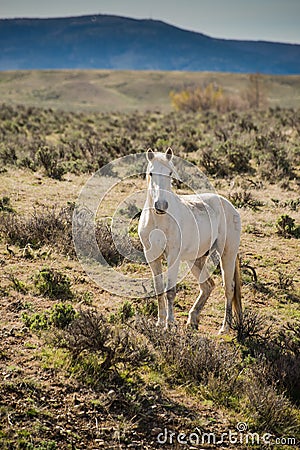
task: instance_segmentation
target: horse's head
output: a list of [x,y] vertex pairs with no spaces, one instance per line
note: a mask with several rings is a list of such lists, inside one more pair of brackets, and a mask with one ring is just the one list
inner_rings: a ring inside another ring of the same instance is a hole
[[165,153],[153,152],[152,149],[148,149],[147,154],[148,165],[147,172],[148,191],[152,201],[152,205],[157,214],[165,214],[169,208],[168,197],[170,196],[171,186],[171,178],[174,168],[172,161],[173,153],[172,149],[169,147]]

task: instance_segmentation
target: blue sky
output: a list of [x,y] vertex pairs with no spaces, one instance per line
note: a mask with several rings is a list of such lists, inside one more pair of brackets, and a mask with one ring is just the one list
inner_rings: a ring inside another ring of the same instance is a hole
[[185,29],[201,32],[211,36],[232,39],[263,40],[282,42],[300,43],[300,0],[174,0],[49,0],[0,0],[0,18],[25,17],[56,17],[89,14],[113,14],[136,18],[149,18],[161,20]]

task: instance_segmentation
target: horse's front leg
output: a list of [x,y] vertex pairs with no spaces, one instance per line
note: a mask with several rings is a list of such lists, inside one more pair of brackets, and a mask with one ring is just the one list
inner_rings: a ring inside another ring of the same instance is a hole
[[168,262],[168,275],[166,291],[167,299],[167,311],[166,326],[174,322],[174,301],[176,294],[176,286],[179,267],[180,261],[178,257],[176,258],[170,256],[167,258]]
[[161,259],[157,259],[149,263],[152,273],[155,291],[158,303],[158,315],[157,326],[166,326],[167,313],[166,308],[166,304],[164,290],[164,286],[162,270],[162,266]]

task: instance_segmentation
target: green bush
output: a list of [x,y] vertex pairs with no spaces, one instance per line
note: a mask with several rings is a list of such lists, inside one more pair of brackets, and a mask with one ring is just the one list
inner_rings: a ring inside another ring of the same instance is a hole
[[242,190],[244,191],[238,191],[228,194],[228,198],[233,205],[238,208],[249,208],[255,211],[256,211],[261,207],[263,206],[263,202],[254,198],[251,192],[246,190]]
[[49,315],[50,324],[60,329],[64,329],[71,324],[78,314],[71,304],[59,303],[52,308]]
[[67,276],[61,272],[57,270],[50,268],[44,268],[37,273],[34,277],[33,281],[36,289],[39,295],[43,295],[52,299],[69,299],[73,297],[73,293],[71,289],[71,282]]
[[0,211],[10,212],[14,212],[14,211],[10,204],[10,198],[6,196],[2,196],[4,197],[0,198]]
[[125,301],[119,308],[116,314],[112,314],[110,317],[110,322],[113,323],[125,323],[129,321],[135,314],[135,309],[134,305],[130,302],[129,301]]
[[295,224],[295,219],[286,214],[280,216],[277,220],[276,225],[277,234],[284,237],[285,238],[289,238],[293,237],[298,239],[299,237],[300,239],[300,226]]
[[24,325],[33,330],[45,330],[50,328],[55,327],[59,329],[64,329],[68,327],[77,316],[77,313],[71,304],[59,303],[55,305],[54,304],[53,308],[42,313],[37,313],[30,315],[27,313],[23,313],[22,318]]
[[37,313],[30,315],[27,313],[23,313],[22,315],[22,319],[26,327],[27,327],[33,330],[43,330],[48,329],[50,325],[49,320],[49,315],[46,313]]

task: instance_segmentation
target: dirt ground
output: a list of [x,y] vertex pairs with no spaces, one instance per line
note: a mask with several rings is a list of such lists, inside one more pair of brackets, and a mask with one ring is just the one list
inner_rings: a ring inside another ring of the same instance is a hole
[[[64,272],[70,278],[72,289],[75,295],[71,302],[75,309],[82,307],[93,307],[107,315],[115,311],[126,299],[109,294],[97,286],[86,274],[77,260],[61,253],[56,248],[44,247],[33,251],[31,257],[25,256],[23,249],[15,245],[8,245],[3,239],[0,245],[1,287],[0,318],[0,367],[1,381],[0,392],[1,448],[6,450],[31,449],[105,449],[128,448],[139,449],[184,448],[179,442],[165,439],[165,431],[192,433],[197,429],[220,436],[229,429],[236,431],[235,426],[242,418],[230,411],[190,391],[188,385],[172,385],[172,380],[167,380],[156,367],[155,375],[146,368],[141,370],[141,383],[145,383],[140,401],[143,405],[142,412],[134,415],[116,386],[106,389],[89,386],[74,373],[64,350],[52,346],[47,332],[32,330],[25,326],[21,316],[25,313],[41,313],[54,305],[53,300],[37,294],[34,290],[33,276],[43,267],[47,266]],[[258,312],[265,317],[266,326],[274,323],[278,326],[300,318],[300,263],[299,240],[280,236],[276,233],[276,217],[288,213],[300,224],[300,211],[290,211],[286,205],[290,200],[300,198],[296,185],[288,191],[266,183],[263,187],[251,190],[253,196],[265,204],[256,210],[241,208],[243,231],[240,252],[243,264],[254,269],[258,282],[254,288],[253,273],[246,266],[243,272],[243,299],[244,307]],[[26,170],[10,168],[1,174],[1,195],[10,197],[13,208],[20,214],[30,214],[34,209],[53,205],[62,206],[75,200],[88,177],[69,174],[63,177],[63,181],[51,180],[40,173],[33,173]],[[220,276],[215,275],[216,287],[203,312],[199,333],[215,336],[222,321],[224,302]],[[184,322],[189,308],[197,294],[197,283],[189,276],[179,284],[176,313],[179,323]],[[233,188],[224,181],[218,188],[218,192],[228,195]],[[120,270],[128,271],[128,263],[124,262]],[[229,443],[218,445],[218,448],[231,448]],[[204,442],[201,448],[217,448]],[[186,448],[197,448],[190,443]],[[221,339],[232,339],[231,335]]]

